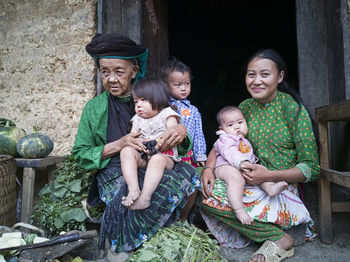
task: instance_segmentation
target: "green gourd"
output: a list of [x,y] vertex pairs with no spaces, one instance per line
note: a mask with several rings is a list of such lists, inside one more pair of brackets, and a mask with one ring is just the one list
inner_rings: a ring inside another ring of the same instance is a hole
[[0,119],[0,154],[5,155],[10,155],[15,157],[18,156],[16,145],[20,138],[26,135],[26,132],[22,129],[17,128],[15,123],[13,121],[5,119],[1,118],[3,119]]
[[44,134],[40,133],[38,133],[36,128],[34,125],[33,130],[34,128],[34,132],[33,134],[29,134],[21,138],[18,142],[16,147],[19,154],[24,158],[34,159],[35,158],[43,158],[49,155],[52,151],[54,147],[54,144],[50,137]]

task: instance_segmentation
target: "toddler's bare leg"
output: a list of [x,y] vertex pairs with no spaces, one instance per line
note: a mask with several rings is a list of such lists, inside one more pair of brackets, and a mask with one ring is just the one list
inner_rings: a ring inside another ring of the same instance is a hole
[[129,192],[127,196],[122,198],[122,204],[127,207],[133,204],[137,200],[140,195],[140,190],[138,182],[138,178],[137,169],[138,167],[142,167],[146,165],[146,161],[140,158],[140,153],[132,147],[124,147],[120,153],[122,172],[125,180],[128,186],[128,190]]
[[250,224],[253,220],[245,210],[243,206],[243,202],[242,200],[243,196],[243,192],[245,181],[241,174],[237,169],[232,166],[228,165],[223,165],[215,169],[215,173],[216,177],[225,181],[227,185],[227,192],[228,200],[237,217],[241,222],[243,224]]
[[144,181],[142,191],[139,198],[128,208],[135,210],[145,209],[149,207],[151,198],[152,195],[157,188],[162,177],[165,169],[173,169],[174,164],[173,160],[166,156],[161,154],[157,154],[152,156],[148,162]]
[[288,188],[288,183],[284,182],[285,181],[281,181],[276,183],[272,182],[265,182],[259,185],[270,197],[273,197],[277,195]]

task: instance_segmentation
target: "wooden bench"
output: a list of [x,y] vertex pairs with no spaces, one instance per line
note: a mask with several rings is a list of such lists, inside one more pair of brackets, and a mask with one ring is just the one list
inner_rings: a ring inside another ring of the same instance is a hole
[[350,212],[350,201],[346,202],[331,202],[331,182],[345,187],[350,188],[350,172],[340,172],[335,170],[331,170],[329,164],[329,159],[330,155],[328,139],[328,123],[335,121],[350,121],[350,100],[338,103],[323,106],[316,109],[316,121],[318,125],[320,144],[320,160],[321,172],[318,184],[319,205],[320,225],[320,233],[321,241],[329,244],[333,242],[332,221],[332,212]]

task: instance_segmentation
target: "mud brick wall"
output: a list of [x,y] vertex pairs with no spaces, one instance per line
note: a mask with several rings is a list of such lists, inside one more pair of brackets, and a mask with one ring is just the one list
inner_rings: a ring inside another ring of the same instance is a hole
[[84,48],[96,32],[96,0],[1,0],[0,5],[0,117],[8,118],[16,122],[18,127],[25,129],[29,133],[33,132],[32,126],[36,125],[39,131],[44,133],[51,137],[55,144],[54,151],[50,154],[59,155],[70,154],[73,145],[81,113],[85,103],[95,95],[95,73],[93,61],[86,52]]

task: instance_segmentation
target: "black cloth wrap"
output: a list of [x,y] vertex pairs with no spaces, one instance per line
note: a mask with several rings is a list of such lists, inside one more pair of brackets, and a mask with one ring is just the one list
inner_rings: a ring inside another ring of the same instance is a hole
[[[135,113],[134,106],[132,101],[125,101],[117,98],[112,95],[109,95],[108,110],[107,138],[107,143],[113,142],[128,134],[131,130],[132,124],[130,120]],[[120,155],[118,154],[113,156],[110,161],[107,167],[116,166],[120,166]]]
[[125,35],[116,33],[112,34],[97,34],[85,48],[88,53],[93,57],[99,58],[100,57],[118,56],[127,58],[130,57],[138,56],[142,54],[148,50],[141,45],[136,44],[135,42]]
[[145,145],[147,150],[149,151],[149,154],[145,153],[146,152],[141,152],[141,158],[147,160],[153,155],[157,153],[158,153],[158,151],[155,146],[156,146],[157,142],[156,140],[149,140],[151,141],[147,141],[143,142],[143,145]]

